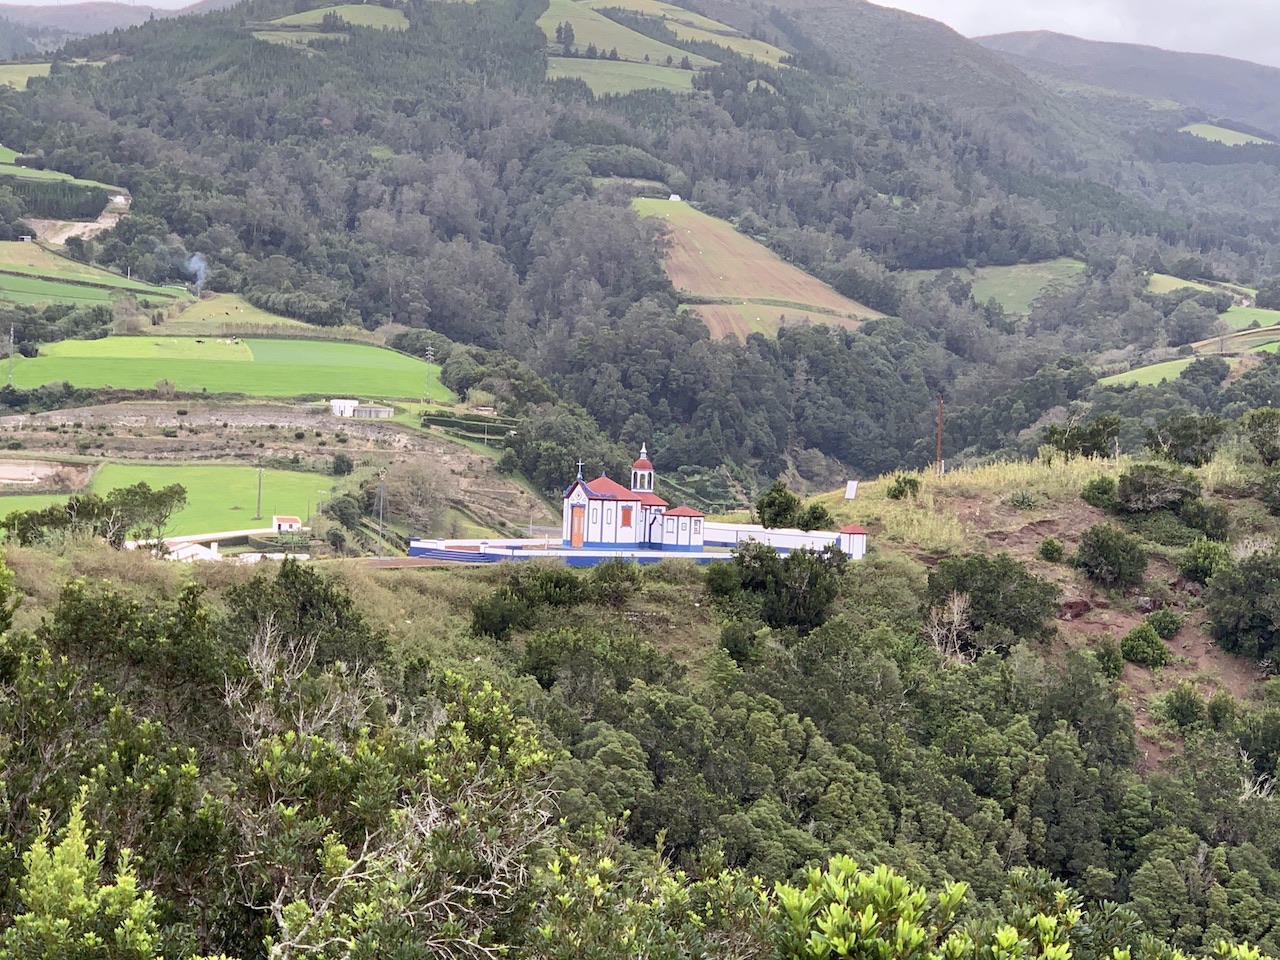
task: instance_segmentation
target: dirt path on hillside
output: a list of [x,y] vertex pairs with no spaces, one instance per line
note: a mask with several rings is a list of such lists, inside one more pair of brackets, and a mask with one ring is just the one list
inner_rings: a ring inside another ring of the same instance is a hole
[[115,195],[95,221],[72,221],[32,218],[25,220],[39,240],[56,245],[64,245],[69,238],[74,237],[89,239],[113,228],[129,210],[131,198],[126,195]]

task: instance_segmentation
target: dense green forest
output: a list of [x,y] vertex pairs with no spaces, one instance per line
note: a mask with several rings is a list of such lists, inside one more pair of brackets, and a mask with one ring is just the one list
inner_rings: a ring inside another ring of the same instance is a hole
[[[531,442],[554,447],[595,432],[629,446],[646,439],[672,464],[740,472],[754,484],[788,470],[811,483],[923,464],[932,458],[932,415],[939,392],[951,402],[948,451],[981,455],[1004,448],[1087,392],[1086,359],[1104,350],[1159,351],[1208,334],[1212,315],[1146,292],[1145,271],[1192,259],[1211,277],[1266,279],[1279,235],[1272,205],[1250,202],[1275,170],[1270,156],[1241,155],[1231,164],[1132,145],[1099,120],[1106,147],[1014,144],[1006,127],[855,80],[791,24],[786,35],[802,68],[773,68],[722,49],[719,66],[697,74],[693,96],[648,91],[596,99],[579,81],[544,82],[546,39],[535,24],[539,2],[410,3],[404,34],[355,28],[313,50],[271,46],[245,28],[298,7],[257,0],[220,13],[146,25],[68,44],[49,77],[25,92],[0,91],[3,142],[77,176],[125,186],[134,197],[133,214],[83,248],[83,256],[150,281],[181,281],[188,249],[209,260],[209,288],[239,292],[256,305],[319,325],[407,326],[522,361],[564,402],[548,408],[512,402],[502,412],[530,417]],[[776,339],[713,342],[695,316],[676,313],[676,293],[662,271],[660,238],[607,183],[610,177],[657,178],[854,298],[893,316],[851,332],[795,327]],[[1085,284],[1046,292],[1026,318],[972,298],[961,280],[919,281],[899,271],[1031,262],[1065,254],[1088,260]],[[1120,149],[1137,150],[1142,163],[1110,159]],[[77,57],[112,60],[101,67],[74,67]]]
[[[1240,940],[1280,952],[1280,872],[1269,770],[1280,750],[1277,705],[1171,695],[1167,709],[1188,737],[1184,755],[1166,771],[1138,778],[1132,715],[1118,697],[1107,652],[1049,659],[1044,642],[1057,591],[1010,558],[953,557],[931,574],[900,558],[847,565],[829,558],[747,551],[705,573],[675,561],[646,570],[610,563],[586,575],[538,564],[494,572],[320,573],[291,563],[265,573],[213,565],[184,575],[177,567],[79,540],[63,540],[59,574],[47,549],[11,548],[3,579],[5,629],[0,636],[3,726],[1,951],[5,957],[795,957],[1080,957],[1218,955]],[[956,648],[937,643],[929,605],[959,588],[973,596],[972,628]],[[671,656],[673,624],[687,637],[721,637],[686,667]]]

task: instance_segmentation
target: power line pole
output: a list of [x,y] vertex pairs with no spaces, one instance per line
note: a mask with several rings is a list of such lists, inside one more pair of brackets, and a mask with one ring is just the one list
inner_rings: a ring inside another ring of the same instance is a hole
[[8,365],[8,386],[13,387],[14,362],[15,346],[15,327],[11,325],[10,335]]
[[254,519],[259,521],[262,517],[262,512],[261,508],[262,504],[262,487],[263,469],[259,466],[257,481],[257,505]]
[[945,412],[944,396],[940,393],[938,404],[935,468],[938,475],[942,475],[943,469],[942,451],[943,449],[943,428]]
[[383,520],[386,491],[385,482],[386,468],[379,470],[378,505],[378,530],[377,553],[378,558],[382,558],[383,554],[383,543],[382,539],[383,527]]

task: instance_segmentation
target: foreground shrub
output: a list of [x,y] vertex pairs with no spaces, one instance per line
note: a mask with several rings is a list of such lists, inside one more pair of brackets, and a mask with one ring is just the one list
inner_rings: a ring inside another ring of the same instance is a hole
[[1168,649],[1154,628],[1150,623],[1144,622],[1133,629],[1122,639],[1120,647],[1124,659],[1142,666],[1153,668],[1166,665],[1171,658]]
[[1111,525],[1099,524],[1086,531],[1082,538],[1074,563],[1092,582],[1105,587],[1131,587],[1141,584],[1147,565],[1147,556],[1138,539]]
[[1037,554],[1039,558],[1047,562],[1056,563],[1062,562],[1065,556],[1065,549],[1062,542],[1051,536],[1045,538],[1041,543],[1038,549]]
[[1223,544],[1203,538],[1192,543],[1184,555],[1179,565],[1179,572],[1187,580],[1202,584],[1207,584],[1219,567],[1229,559],[1228,548]]
[[1094,508],[1110,511],[1115,507],[1116,481],[1110,477],[1103,476],[1090,481],[1082,488],[1080,496],[1082,500]]
[[1162,609],[1153,612],[1145,618],[1145,622],[1151,625],[1161,639],[1168,640],[1173,638],[1181,627],[1184,620],[1182,616],[1170,610]]

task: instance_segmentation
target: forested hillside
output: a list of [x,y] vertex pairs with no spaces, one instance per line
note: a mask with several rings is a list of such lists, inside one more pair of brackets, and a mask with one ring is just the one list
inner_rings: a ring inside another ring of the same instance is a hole
[[[53,171],[95,182],[61,208],[69,238],[43,269],[138,288],[90,308],[30,299],[0,308],[31,371],[58,360],[52,341],[201,331],[163,357],[248,354],[220,317],[254,313],[270,334],[372,341],[413,356],[397,437],[291,425],[283,402],[249,427],[207,395],[189,409],[169,377],[139,390],[108,366],[148,350],[100,350],[96,383],[0,389],[8,411],[68,410],[7,425],[9,449],[74,450],[85,474],[115,448],[175,459],[235,437],[241,469],[305,450],[354,482],[325,505],[336,555],[359,553],[386,494],[376,470],[427,436],[453,491],[490,483],[490,498],[556,497],[579,464],[620,474],[646,442],[667,490],[722,510],[789,502],[778,477],[809,493],[867,479],[855,502],[829,492],[802,513],[872,529],[868,559],[744,547],[705,569],[683,564],[377,570],[350,562],[178,565],[126,551],[114,501],[91,492],[10,516],[0,587],[0,958],[812,958],[1138,960],[1280,956],[1280,825],[1273,791],[1280,749],[1280,616],[1280,148],[1261,135],[1217,142],[1185,131],[1195,107],[1040,79],[939,25],[863,3],[705,1],[694,8],[556,0],[389,0],[368,8],[306,0],[249,0],[227,10],[153,21],[70,43],[24,91],[0,87],[0,233],[15,239],[59,190]],[[717,340],[693,310],[851,305],[840,327],[811,321]],[[443,492],[404,463],[391,473],[396,537],[444,527]],[[787,275],[793,302],[720,271],[709,237]],[[333,396],[331,374],[298,365],[296,396]],[[184,283],[194,319],[138,297]],[[151,411],[96,420],[107,397],[123,406],[146,394]],[[111,184],[121,189],[113,220],[86,231]],[[946,474],[929,475],[940,411]],[[471,445],[475,459],[444,464],[452,441]]]
[[[716,47],[719,65],[698,73],[691,96],[649,91],[597,99],[575,80],[544,83],[546,43],[537,2],[412,3],[402,34],[347,26],[296,50],[255,41],[252,29],[293,9],[259,0],[226,12],[151,24],[70,45],[50,77],[27,92],[0,92],[4,142],[55,169],[129,189],[134,211],[114,231],[78,248],[83,257],[152,282],[184,280],[185,250],[205,255],[211,289],[238,292],[254,304],[314,324],[427,328],[463,347],[499,351],[528,365],[568,406],[552,408],[519,400],[508,376],[494,376],[483,388],[531,420],[528,448],[570,464],[582,450],[608,461],[611,442],[651,441],[673,464],[740,471],[751,482],[797,466],[811,481],[923,463],[929,458],[936,393],[948,393],[961,423],[990,411],[991,383],[1010,391],[996,430],[955,433],[955,450],[994,451],[1087,388],[1085,353],[1129,346],[1122,338],[1082,333],[1138,311],[1165,311],[1140,286],[1143,270],[1193,254],[1227,277],[1251,277],[1269,268],[1275,233],[1271,207],[1239,201],[1213,215],[1177,204],[1178,167],[1163,164],[1163,194],[1128,164],[1114,177],[1132,196],[1072,173],[1106,162],[1062,126],[1054,143],[918,99],[870,89],[816,47],[801,20],[784,24],[799,67],[771,67]],[[776,338],[711,342],[700,323],[676,311],[676,293],[663,273],[660,233],[638,219],[611,178],[648,178],[725,218],[848,297],[893,317],[853,332],[795,328]],[[1035,313],[1027,324],[945,282],[920,286],[895,271],[1043,261],[1066,254],[1089,260],[1089,286],[1053,295],[1077,298],[1070,324]],[[1082,371],[1031,397],[1021,386],[1046,363]],[[1162,316],[1144,327],[1155,347],[1173,343]],[[104,67],[75,67],[69,58],[110,60]],[[1265,164],[1248,171],[1260,184],[1273,168]],[[1105,286],[1105,300],[1078,299]],[[477,353],[466,364],[494,366]]]

